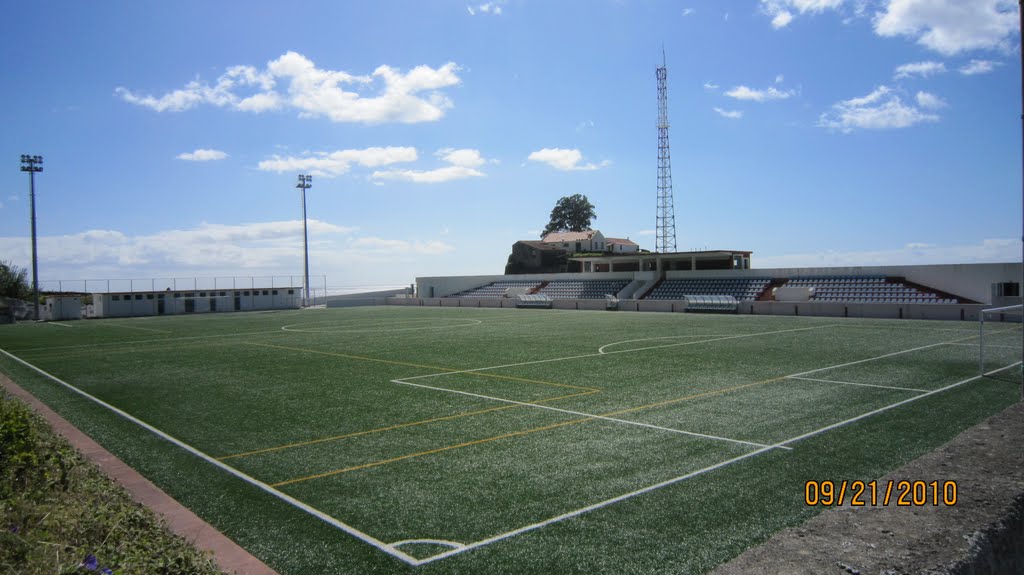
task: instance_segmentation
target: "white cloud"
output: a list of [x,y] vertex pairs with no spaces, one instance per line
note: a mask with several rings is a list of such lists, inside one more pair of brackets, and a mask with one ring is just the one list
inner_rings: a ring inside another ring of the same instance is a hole
[[228,157],[228,154],[220,150],[208,149],[198,149],[193,152],[178,154],[177,159],[189,161],[212,161],[224,159]]
[[687,16],[692,15],[695,11],[694,9],[690,8],[686,8],[682,10],[682,16]]
[[714,107],[713,110],[714,111],[723,117],[731,119],[741,119],[743,116],[743,112],[738,110],[726,110],[718,107]]
[[347,173],[353,163],[372,168],[399,163],[416,161],[418,157],[416,149],[412,147],[372,147],[364,149],[351,149],[317,153],[303,157],[283,157],[275,155],[270,159],[259,162],[258,167],[262,171],[283,172],[305,172],[315,176],[334,177]]
[[779,29],[784,27],[791,23],[793,19],[793,15],[789,11],[782,9],[775,13],[772,19],[771,23],[774,28]]
[[527,159],[533,161],[544,163],[559,170],[566,171],[592,171],[610,165],[611,161],[605,160],[599,164],[589,163],[583,164],[583,157],[581,152],[577,149],[544,148],[540,150],[532,152]]
[[1019,26],[1017,3],[1011,0],[888,0],[885,10],[874,15],[874,31],[883,37],[904,36],[915,38],[917,42],[927,48],[945,55],[954,55],[966,51],[1005,48],[1011,36],[1016,33]]
[[721,86],[712,83],[710,82],[705,82],[703,85],[704,89],[711,91],[717,90]]
[[919,106],[923,108],[934,110],[949,106],[946,102],[936,95],[923,91],[919,91],[916,95],[916,100]]
[[[231,225],[203,223],[195,229],[167,230],[148,235],[130,236],[115,230],[92,230],[59,236],[42,236],[39,240],[40,260],[48,263],[90,268],[101,266],[173,266],[190,270],[228,268],[236,269],[273,268],[301,254],[303,220],[291,220]],[[339,226],[311,218],[308,222],[311,237],[353,233],[357,228]],[[23,238],[0,237],[0,249],[10,248],[16,253]]]
[[396,170],[376,171],[369,177],[377,182],[386,181],[400,181],[414,183],[440,183],[476,177],[485,177],[485,173],[477,169],[484,165],[489,160],[484,159],[479,151],[474,149],[459,149],[445,148],[437,151],[434,155],[452,165],[431,170]]
[[467,5],[466,7],[468,12],[471,16],[475,16],[477,13],[490,14],[497,16],[501,15],[504,12],[500,2],[488,2],[475,6]]
[[783,82],[784,80],[784,75],[782,74],[778,74],[775,79],[775,83],[778,84]]
[[795,94],[793,90],[781,91],[773,87],[762,90],[753,89],[743,85],[741,85],[725,92],[725,95],[735,99],[762,102],[776,100],[787,99]]
[[637,232],[636,231],[636,235],[641,236],[656,236],[656,230],[647,229],[645,230],[641,230]]
[[916,76],[924,78],[929,76],[946,72],[945,64],[941,62],[931,61],[923,61],[904,64],[899,66],[895,69],[894,78],[897,79],[907,78]]
[[576,132],[579,133],[595,127],[595,122],[592,120],[586,120],[580,122],[576,127]]
[[1015,239],[987,239],[976,244],[954,245],[942,246],[919,242],[909,243],[901,247],[870,251],[856,251],[822,250],[817,252],[757,257],[757,267],[763,268],[862,266],[901,265],[1020,262],[1020,238]]
[[[294,220],[225,225],[205,223],[194,228],[166,230],[146,235],[129,235],[116,230],[91,230],[59,236],[40,236],[39,241],[39,257],[50,279],[149,277],[278,276],[301,273],[303,246],[303,221]],[[337,225],[315,219],[309,219],[309,248],[311,272],[318,274],[329,273],[331,282],[338,282],[355,264],[359,269],[359,275],[352,274],[351,281],[360,281],[370,274],[380,278],[398,279],[405,274],[425,274],[429,266],[420,271],[411,271],[427,257],[440,257],[456,250],[455,246],[434,238],[388,238],[370,234],[361,237],[358,228]],[[0,237],[0,251],[19,264],[32,261],[26,237]],[[413,265],[398,276],[387,276],[386,272],[397,263]],[[106,289],[104,283],[89,282],[92,288]]]
[[771,17],[772,26],[778,30],[789,25],[796,16],[808,13],[817,14],[829,9],[836,10],[842,6],[845,0],[761,0],[761,11]]
[[986,74],[992,72],[998,63],[993,61],[972,59],[968,64],[966,64],[959,69],[959,72],[964,75],[973,75]]
[[[940,119],[937,115],[914,106],[904,104],[899,96],[891,89],[885,86],[880,86],[866,96],[842,101],[834,105],[831,111],[823,114],[819,118],[818,126],[848,133],[858,129],[889,129],[904,128],[926,122],[935,122]],[[925,94],[924,101],[929,103],[942,102],[936,96],[921,92],[917,101],[921,105],[921,94]]]
[[[419,66],[405,73],[385,65],[379,67],[368,76],[355,76],[346,72],[321,69],[303,55],[290,51],[267,64],[265,71],[248,66],[234,66],[220,76],[212,86],[197,80],[162,96],[140,95],[120,86],[114,91],[125,101],[161,112],[181,112],[203,104],[255,113],[281,109],[294,109],[303,118],[325,117],[335,122],[349,122],[373,124],[388,122],[413,123],[439,120],[454,104],[441,90],[459,84],[458,66],[450,62],[438,68]],[[366,96],[362,93],[383,82],[376,96]]]

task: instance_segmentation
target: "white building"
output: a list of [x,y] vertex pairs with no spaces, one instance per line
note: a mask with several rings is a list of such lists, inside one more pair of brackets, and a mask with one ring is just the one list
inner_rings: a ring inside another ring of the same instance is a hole
[[607,247],[606,251],[616,254],[625,253],[633,253],[639,251],[639,245],[627,238],[610,238],[606,238]]
[[601,232],[596,230],[588,230],[580,232],[552,232],[542,238],[543,243],[556,246],[566,250],[571,253],[594,252],[602,252],[608,250],[607,241]]
[[236,311],[244,311],[300,308],[302,303],[301,287],[251,289],[171,291],[170,289],[160,292],[93,293],[93,317],[99,318],[185,314]]

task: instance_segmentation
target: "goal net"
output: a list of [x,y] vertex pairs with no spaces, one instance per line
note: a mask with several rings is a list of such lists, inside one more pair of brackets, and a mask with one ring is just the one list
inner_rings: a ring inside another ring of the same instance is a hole
[[1024,316],[1024,306],[1020,305],[1008,306],[981,310],[979,317],[979,374],[986,374],[1009,366],[1021,361],[1022,357],[1022,316]]

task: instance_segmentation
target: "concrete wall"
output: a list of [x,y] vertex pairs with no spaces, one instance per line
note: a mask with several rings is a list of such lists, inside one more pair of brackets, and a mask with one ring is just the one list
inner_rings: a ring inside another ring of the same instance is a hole
[[[850,304],[830,302],[747,302],[739,302],[737,313],[741,314],[868,318],[978,321],[981,310],[990,306],[983,304],[884,304],[880,303]],[[387,298],[386,305],[395,305],[435,307],[490,308],[516,308],[515,298]],[[618,311],[659,312],[685,312],[685,302],[665,300],[619,300]],[[566,310],[606,310],[606,302],[602,300],[586,300],[560,299],[553,301],[553,309]],[[991,318],[993,322],[1000,318]]]

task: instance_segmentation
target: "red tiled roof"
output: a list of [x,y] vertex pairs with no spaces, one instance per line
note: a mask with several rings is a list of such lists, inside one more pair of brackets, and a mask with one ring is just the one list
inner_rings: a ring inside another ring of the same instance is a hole
[[633,240],[618,238],[606,237],[606,242],[609,244],[632,245],[639,245],[632,241]]
[[581,232],[552,232],[542,238],[542,241],[546,243],[567,242],[572,242],[584,240],[590,240],[596,232],[594,229]]

